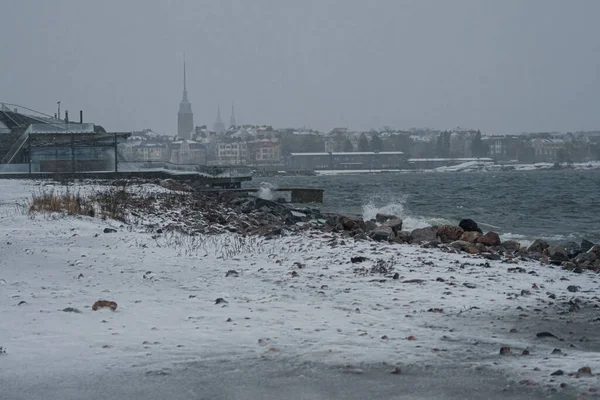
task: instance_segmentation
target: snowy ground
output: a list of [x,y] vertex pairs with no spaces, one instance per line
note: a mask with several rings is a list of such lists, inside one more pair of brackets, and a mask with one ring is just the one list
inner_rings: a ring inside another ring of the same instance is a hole
[[[28,215],[20,205],[38,187],[33,183],[0,180],[0,344],[7,352],[0,355],[0,395],[5,382],[33,382],[83,371],[91,376],[124,370],[156,375],[170,374],[184,364],[261,360],[305,365],[316,362],[344,372],[366,372],[385,362],[387,372],[398,366],[404,371],[424,371],[429,367],[469,371],[482,368],[507,375],[516,387],[533,387],[542,391],[558,390],[558,394],[586,393],[589,399],[600,386],[600,375],[572,374],[586,365],[594,373],[600,370],[600,318],[596,317],[598,276],[590,273],[576,274],[535,263],[514,264],[480,259],[407,245],[376,245],[370,242],[355,242],[316,232],[268,241],[227,235],[194,238],[175,234],[151,235],[143,229],[85,217],[65,217],[58,215]],[[92,304],[98,299],[117,301],[118,310],[91,311]],[[370,269],[378,262],[394,269],[387,274],[361,274],[356,268]],[[537,338],[537,332],[550,332],[558,338]],[[355,255],[369,258],[360,264],[349,262]],[[502,346],[510,346],[511,355],[499,355]],[[81,313],[61,311],[68,307],[77,308]],[[103,233],[108,226],[116,229],[117,233]],[[560,368],[565,375],[549,375]],[[568,286],[577,286],[577,292],[568,291]],[[219,297],[227,303],[214,304]],[[520,355],[526,348],[530,355]]]

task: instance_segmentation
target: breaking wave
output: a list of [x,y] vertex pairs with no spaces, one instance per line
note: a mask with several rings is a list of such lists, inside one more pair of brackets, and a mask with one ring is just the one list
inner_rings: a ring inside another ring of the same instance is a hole
[[384,205],[378,205],[376,199],[372,199],[366,204],[362,206],[362,218],[365,220],[375,219],[376,214],[380,213],[385,214],[395,215],[403,220],[403,230],[407,230],[409,231],[414,229],[437,225],[457,225],[459,221],[454,221],[449,219],[438,217],[428,217],[411,215],[405,208],[406,198],[405,196],[392,201]]

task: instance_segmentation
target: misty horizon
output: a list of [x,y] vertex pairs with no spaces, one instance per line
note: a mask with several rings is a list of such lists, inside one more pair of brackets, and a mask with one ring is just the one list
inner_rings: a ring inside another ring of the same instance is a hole
[[590,0],[568,3],[558,0],[500,1],[379,1],[374,5],[359,1],[307,1],[300,3],[285,1],[184,1],[169,5],[156,1],[104,2],[100,4],[65,0],[48,3],[30,0],[11,3],[3,8],[4,17],[0,26],[3,77],[0,81],[0,101],[19,104],[50,114],[55,113],[57,100],[75,121],[81,108],[85,119],[113,130],[139,130],[148,128],[171,136],[177,132],[177,112],[183,89],[183,53],[187,63],[187,87],[196,125],[213,126],[219,104],[223,120],[228,122],[232,101],[239,124],[265,124],[280,128],[301,126],[326,132],[338,126],[360,131],[387,126],[397,129],[428,127],[441,130],[457,128],[478,129],[485,133],[562,132],[600,129],[597,95],[600,87],[596,72],[600,59],[599,28],[595,22],[600,3]]

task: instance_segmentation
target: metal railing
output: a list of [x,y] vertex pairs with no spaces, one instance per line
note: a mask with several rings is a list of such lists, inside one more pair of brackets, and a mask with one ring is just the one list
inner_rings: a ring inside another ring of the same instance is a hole
[[19,137],[11,147],[5,156],[2,158],[1,163],[4,164],[8,164],[12,162],[15,157],[19,152],[22,148],[26,142],[30,134],[31,130],[31,124]]

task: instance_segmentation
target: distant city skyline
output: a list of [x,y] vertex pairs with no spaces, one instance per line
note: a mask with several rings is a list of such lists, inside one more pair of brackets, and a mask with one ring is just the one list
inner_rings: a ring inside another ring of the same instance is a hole
[[600,2],[593,0],[501,0],[381,0],[371,3],[360,0],[273,0],[183,1],[168,3],[157,0],[105,1],[101,2],[21,0],[3,8],[0,46],[3,73],[0,82],[0,101],[22,105],[54,115],[57,100],[72,115],[84,109],[84,119],[117,130],[151,129],[172,136],[178,134],[175,118],[181,98],[181,63],[185,52],[187,63],[187,87],[193,107],[194,125],[213,126],[218,104],[226,114],[234,101],[236,118],[248,124],[266,124],[281,128],[302,126],[323,131],[342,126],[358,131],[387,126],[394,128],[429,127],[433,129],[474,128],[486,133],[563,132],[600,129],[599,99],[600,28],[595,19],[600,13]]

